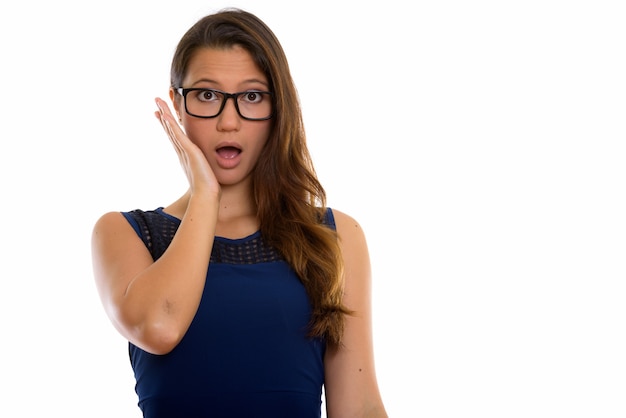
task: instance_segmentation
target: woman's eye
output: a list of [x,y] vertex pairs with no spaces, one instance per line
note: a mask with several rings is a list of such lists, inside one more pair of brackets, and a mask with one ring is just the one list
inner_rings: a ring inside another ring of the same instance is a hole
[[246,92],[244,96],[244,99],[246,102],[253,103],[259,102],[261,100],[262,96],[260,93],[256,92]]
[[213,101],[217,99],[217,95],[212,91],[206,90],[202,91],[200,91],[197,97],[201,101]]

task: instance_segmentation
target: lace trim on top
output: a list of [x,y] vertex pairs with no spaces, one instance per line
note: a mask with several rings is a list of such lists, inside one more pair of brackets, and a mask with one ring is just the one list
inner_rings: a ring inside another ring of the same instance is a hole
[[[277,250],[266,243],[261,236],[259,231],[247,237],[233,240],[221,237],[215,237],[210,258],[210,263],[239,264],[253,264],[280,261],[284,260],[282,256]],[[154,211],[135,210],[122,213],[131,224],[150,252],[154,260],[158,259],[165,251],[171,242],[180,224],[180,220],[164,212],[160,208]]]
[[215,237],[210,259],[210,263],[241,264],[251,264],[272,262],[284,260],[276,249],[268,245],[262,238],[260,232],[256,233],[246,238],[238,240],[232,240],[220,237]]

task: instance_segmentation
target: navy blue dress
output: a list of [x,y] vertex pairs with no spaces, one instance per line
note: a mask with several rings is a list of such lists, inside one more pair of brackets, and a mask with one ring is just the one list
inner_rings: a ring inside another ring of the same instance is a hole
[[[129,343],[130,360],[135,375],[138,404],[146,418],[180,417],[317,418],[321,417],[321,397],[324,380],[323,358],[326,344],[320,339],[308,338],[306,334],[312,309],[304,287],[294,272],[276,250],[266,244],[258,232],[242,239],[215,238],[204,290],[198,310],[187,332],[177,347],[167,355],[153,355]],[[145,243],[155,260],[164,253],[181,221],[159,208],[153,211],[137,210],[123,213]],[[326,223],[335,228],[331,209],[327,211]]]

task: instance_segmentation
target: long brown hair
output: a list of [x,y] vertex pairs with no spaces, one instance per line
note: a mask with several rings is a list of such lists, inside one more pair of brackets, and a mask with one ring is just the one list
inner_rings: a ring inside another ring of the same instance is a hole
[[321,337],[333,344],[341,344],[345,318],[349,312],[342,303],[344,278],[343,273],[343,260],[336,232],[322,223],[326,208],[326,192],[317,178],[307,146],[299,99],[282,46],[268,26],[253,14],[239,9],[229,8],[201,19],[188,30],[179,42],[172,61],[171,72],[171,87],[180,87],[192,55],[199,48],[228,48],[237,45],[247,50],[268,79],[273,96],[274,113],[271,133],[252,175],[253,191],[263,238],[281,253],[295,271],[306,288],[312,307],[309,335],[315,337]]

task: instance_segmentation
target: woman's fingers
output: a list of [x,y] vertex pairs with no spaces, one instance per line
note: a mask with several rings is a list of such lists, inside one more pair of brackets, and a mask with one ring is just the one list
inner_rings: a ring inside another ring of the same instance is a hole
[[162,126],[170,141],[174,147],[179,157],[182,158],[184,153],[178,140],[176,136],[173,132],[169,123],[162,111],[155,111],[155,117],[158,119]]
[[175,149],[190,184],[191,190],[199,190],[211,191],[219,193],[220,187],[211,168],[202,152],[186,135],[174,117],[170,110],[168,105],[161,98],[155,98],[158,109],[154,114],[158,118]]

